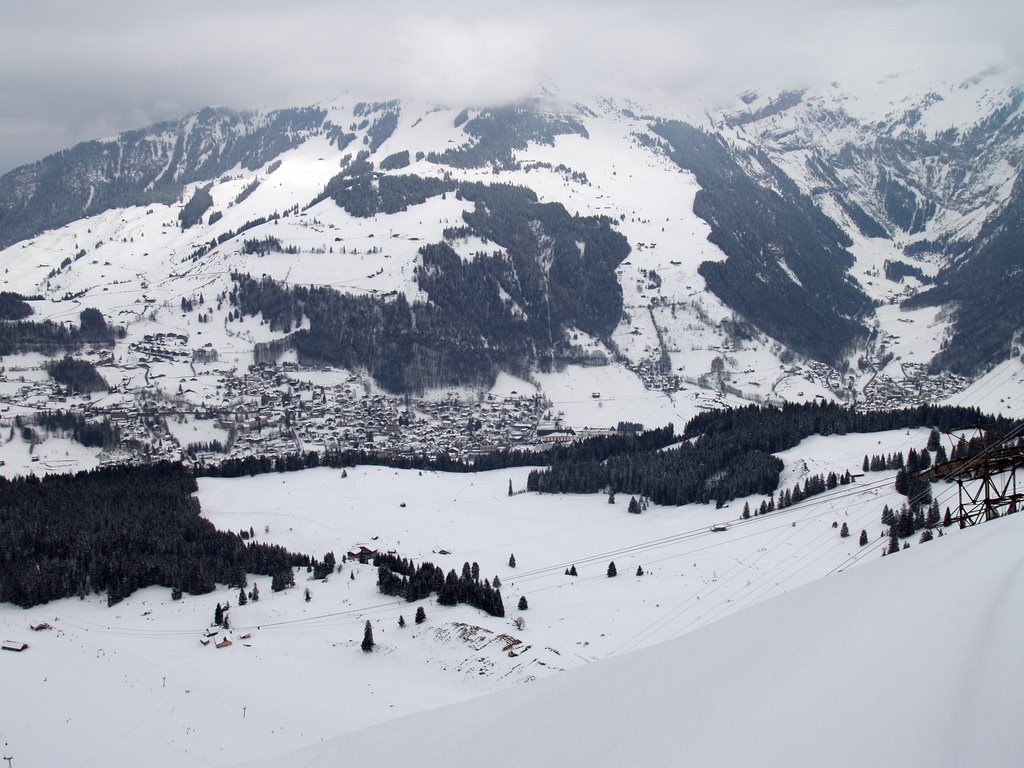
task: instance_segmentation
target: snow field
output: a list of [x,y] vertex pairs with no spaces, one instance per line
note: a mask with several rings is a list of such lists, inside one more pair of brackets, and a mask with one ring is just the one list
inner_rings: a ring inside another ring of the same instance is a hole
[[[199,495],[205,515],[223,530],[254,529],[257,538],[321,557],[329,549],[338,556],[361,543],[460,571],[463,562],[479,562],[482,577],[500,576],[507,615],[500,620],[468,607],[446,608],[424,600],[428,621],[417,628],[412,621],[417,605],[378,594],[374,567],[348,563],[327,582],[310,582],[301,570],[292,589],[274,594],[268,577],[249,577],[260,586],[260,602],[237,606],[237,591],[221,586],[212,594],[172,601],[166,588],[145,589],[109,609],[102,597],[61,601],[27,610],[0,605],[0,634],[30,643],[29,652],[0,656],[9,690],[54,690],[54,695],[0,699],[0,720],[9,749],[28,764],[125,765],[144,759],[152,766],[228,765],[294,749],[406,714],[485,694],[672,639],[840,568],[878,559],[883,543],[879,518],[882,505],[899,506],[890,473],[876,473],[785,510],[741,522],[742,498],[717,511],[713,506],[651,507],[639,516],[627,514],[628,495],[552,496],[521,493],[529,469],[451,475],[358,466],[345,471],[324,469],[235,479],[201,479]],[[829,468],[858,470],[864,454],[922,446],[927,434],[921,430],[809,439],[785,455],[784,487]],[[232,646],[219,650],[199,643],[218,602],[229,602]],[[372,620],[378,649],[368,656],[358,650],[365,620]],[[852,537],[842,540],[831,523],[848,522]],[[31,632],[28,625],[46,621],[54,631]],[[856,545],[861,527],[869,532],[869,547]],[[730,523],[727,532],[711,533],[711,523]],[[620,575],[610,580],[605,572],[612,559]],[[59,728],[68,738],[50,739],[42,735]],[[515,607],[522,594],[530,608],[521,614]],[[511,658],[505,649],[512,638],[520,641]],[[512,625],[518,615],[526,620],[522,632]],[[563,573],[573,563],[579,574],[575,579]],[[514,552],[518,568],[507,567]],[[398,630],[399,614],[409,625]]]

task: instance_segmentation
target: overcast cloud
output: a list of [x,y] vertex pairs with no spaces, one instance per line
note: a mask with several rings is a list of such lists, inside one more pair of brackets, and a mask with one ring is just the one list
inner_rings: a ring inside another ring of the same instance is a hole
[[105,137],[212,104],[248,108],[305,105],[349,90],[375,98],[418,96],[444,104],[495,103],[522,97],[546,77],[567,92],[730,94],[749,87],[797,87],[830,80],[857,81],[912,69],[959,78],[993,64],[1024,72],[1024,46],[1016,36],[1024,26],[1024,3],[1014,0],[916,2],[857,0],[727,0],[720,2],[565,0],[506,2],[343,2],[339,0],[218,0],[179,0],[173,4],[99,0],[88,3],[13,0],[4,10],[0,40],[0,173],[82,140]]

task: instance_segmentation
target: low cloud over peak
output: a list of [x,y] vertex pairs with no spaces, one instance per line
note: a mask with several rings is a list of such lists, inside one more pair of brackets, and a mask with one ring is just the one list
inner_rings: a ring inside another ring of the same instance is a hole
[[494,103],[523,97],[548,78],[566,92],[623,94],[657,92],[681,98],[735,93],[752,87],[771,89],[815,85],[833,80],[855,83],[910,70],[936,77],[962,77],[994,63],[1020,72],[1022,53],[1012,34],[1024,26],[1024,11],[1010,1],[902,2],[781,0],[770,4],[736,0],[715,4],[650,0],[629,4],[575,0],[510,4],[451,2],[432,5],[400,1],[384,5],[301,0],[288,4],[255,0],[211,4],[185,0],[168,7],[109,0],[68,7],[54,0],[41,1],[6,11],[0,61],[0,172],[71,144],[178,116],[209,103],[245,108],[309,104],[347,90],[387,97],[416,97],[447,104]]

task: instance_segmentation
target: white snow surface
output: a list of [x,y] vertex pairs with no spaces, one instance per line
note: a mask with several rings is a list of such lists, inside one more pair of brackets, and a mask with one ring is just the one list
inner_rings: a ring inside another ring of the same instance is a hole
[[[356,732],[415,713],[515,688],[509,707],[548,696],[538,682],[584,666],[583,689],[566,688],[595,705],[568,704],[558,724],[579,716],[605,734],[617,733],[598,716],[661,718],[683,706],[682,739],[706,730],[711,743],[737,727],[757,745],[774,732],[774,718],[794,707],[795,723],[827,695],[838,725],[852,734],[869,732],[878,722],[855,718],[840,695],[849,676],[898,681],[913,690],[919,676],[966,675],[948,662],[928,664],[948,635],[935,634],[927,643],[893,617],[885,594],[891,589],[932,601],[945,594],[937,585],[956,585],[942,605],[956,632],[983,632],[985,624],[974,623],[984,585],[968,578],[914,575],[879,577],[860,593],[858,608],[840,614],[855,623],[849,644],[826,633],[829,597],[816,598],[803,617],[780,611],[779,624],[719,631],[714,640],[663,653],[693,662],[670,671],[684,676],[666,699],[645,661],[631,673],[610,665],[608,682],[622,692],[605,700],[599,672],[608,659],[691,633],[782,593],[824,578],[821,595],[847,582],[844,569],[890,573],[880,519],[882,505],[899,506],[891,472],[877,472],[783,510],[742,521],[743,505],[756,509],[764,497],[741,498],[718,510],[712,505],[652,506],[638,516],[626,513],[629,496],[523,494],[528,467],[462,475],[355,466],[344,472],[328,468],[234,479],[201,479],[198,493],[205,515],[221,530],[253,530],[258,540],[321,556],[365,545],[458,571],[464,562],[479,562],[482,578],[500,577],[507,616],[497,619],[465,605],[445,609],[432,598],[414,604],[379,594],[373,566],[349,562],[324,583],[296,573],[296,587],[274,594],[266,576],[249,576],[260,588],[260,601],[237,605],[238,590],[220,586],[210,594],[172,601],[166,588],[147,588],[108,608],[102,595],[63,600],[29,609],[0,605],[0,637],[30,645],[25,653],[0,653],[5,692],[28,692],[0,697],[0,739],[22,765],[224,766],[283,754],[276,766],[339,761],[332,738],[368,746]],[[782,488],[820,472],[859,472],[864,455],[923,447],[928,430],[810,437],[783,454]],[[790,668],[804,662],[782,653],[794,631],[820,643],[816,664],[832,663],[832,678],[812,664],[805,675]],[[218,602],[230,604],[229,648],[200,644]],[[893,557],[902,563],[924,553],[952,552],[949,542],[981,534],[950,529],[949,535]],[[869,628],[884,638],[873,641],[877,659],[857,656],[858,641]],[[953,711],[926,685],[917,704],[897,711],[924,712],[924,702]],[[372,621],[377,647],[371,655],[358,649],[365,621]],[[901,647],[905,633],[918,655],[882,653],[879,643]],[[552,729],[522,730],[562,753]],[[473,705],[484,719],[505,710],[482,699]],[[954,502],[957,488],[938,486],[935,493],[943,507]],[[646,755],[648,732],[638,729],[629,747]],[[651,761],[665,763],[668,745],[651,742]],[[1016,521],[999,520],[984,530],[1020,531]],[[295,757],[291,751],[324,742],[326,751]],[[570,764],[612,765],[610,748],[602,759]],[[411,621],[419,605],[427,611],[424,625]],[[530,601],[527,612],[515,610],[521,594]],[[606,577],[609,560],[616,562],[618,577]],[[29,626],[44,622],[54,629],[35,632]],[[484,742],[463,745],[470,755]],[[996,554],[984,574],[999,568]],[[862,528],[870,543],[858,546]],[[472,731],[493,730],[478,721]],[[838,536],[844,522],[852,536]],[[575,564],[578,577],[564,575]]]
[[[1008,518],[887,558],[881,562],[810,585],[671,642],[571,671],[478,700],[415,715],[251,766],[324,768],[379,759],[460,768],[549,765],[589,768],[597,766],[824,766],[1005,766],[1018,764],[1024,752],[1024,733],[1017,727],[1024,710],[1020,695],[1024,666],[1017,642],[1024,617],[1023,518]],[[897,727],[907,719],[935,726]]]
[[[75,321],[83,307],[96,307],[128,333],[115,349],[109,379],[134,390],[142,387],[130,346],[148,333],[170,332],[188,335],[188,350],[211,346],[220,352],[219,370],[241,372],[252,362],[252,344],[280,337],[257,318],[228,322],[229,304],[214,299],[231,288],[230,271],[269,276],[292,284],[329,286],[343,292],[424,299],[413,278],[420,246],[441,240],[444,228],[460,224],[469,202],[437,197],[399,213],[356,219],[329,200],[305,208],[339,169],[339,160],[363,148],[361,128],[356,143],[342,151],[318,135],[280,156],[275,172],[237,170],[213,183],[211,192],[221,220],[180,232],[176,216],[194,189],[187,189],[177,204],[110,210],[0,250],[0,289],[46,297],[33,303],[36,320]],[[594,347],[635,366],[664,361],[693,388],[707,387],[702,397],[673,395],[673,404],[644,405],[643,424],[724,404],[723,384],[748,401],[859,398],[877,372],[858,366],[858,357],[893,353],[885,374],[898,382],[929,361],[950,331],[947,314],[935,310],[901,311],[897,304],[917,282],[893,283],[880,275],[885,259],[901,259],[906,237],[865,239],[827,196],[815,196],[822,208],[850,230],[856,263],[850,272],[880,306],[866,322],[877,327],[886,349],[860,349],[851,353],[850,381],[825,383],[819,372],[799,362],[781,371],[784,349],[761,333],[750,339],[732,338],[723,325],[734,313],[706,289],[697,267],[724,256],[708,239],[709,226],[693,213],[696,180],[638,137],[652,140],[650,107],[592,98],[558,107],[585,125],[588,136],[559,135],[552,146],[532,144],[514,154],[523,170],[457,169],[417,160],[393,173],[436,177],[448,171],[457,180],[522,184],[534,189],[543,202],[560,201],[572,214],[608,216],[633,249],[617,271],[624,303],[622,320],[611,336],[620,358],[599,342]],[[898,124],[908,110],[917,110],[928,133],[956,124],[963,130],[991,112],[1006,97],[1005,77],[996,72],[961,83],[921,83],[906,74],[857,91],[835,86],[807,92],[799,106],[727,131],[720,106],[659,104],[655,114],[719,128],[742,146],[756,134],[798,185],[814,195],[816,180],[807,174],[805,149],[789,150],[785,139],[792,131],[832,152],[873,124]],[[457,110],[406,101],[396,131],[370,158],[375,164],[397,149],[427,152],[464,144],[469,136],[453,124]],[[973,230],[1004,201],[1015,173],[1013,166],[995,157],[982,184],[991,198],[930,227],[924,236]],[[197,403],[212,401],[217,370],[194,372],[184,363],[155,364],[149,385],[173,395],[184,380],[183,397]],[[289,215],[251,229],[193,261],[189,255],[212,239],[258,218],[289,211]],[[582,388],[609,390],[608,376],[622,383],[620,398],[630,397],[632,373],[586,369],[578,377],[597,377]],[[298,253],[243,254],[242,240],[272,235]],[[337,126],[353,122],[353,103],[341,97],[323,105]],[[841,110],[865,122],[850,126],[816,122],[821,110]],[[453,245],[463,257],[498,247],[470,237]],[[586,409],[565,411],[576,427],[604,418]],[[541,393],[562,400],[562,377],[552,377]],[[201,294],[207,301],[196,312],[180,313],[181,297],[197,300]],[[238,193],[256,179],[260,185],[245,201],[234,203]],[[914,262],[930,275],[939,264],[927,255]],[[759,94],[746,110],[767,106],[771,94]],[[719,382],[710,377],[715,365],[723,372]],[[652,402],[669,399],[652,392]]]

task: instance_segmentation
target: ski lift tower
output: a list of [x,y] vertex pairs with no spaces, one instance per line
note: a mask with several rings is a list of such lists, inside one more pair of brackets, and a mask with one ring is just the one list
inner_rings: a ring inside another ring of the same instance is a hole
[[[1005,427],[1005,425],[981,425],[971,428],[975,436],[968,441],[962,434],[953,435],[959,440],[981,448],[980,452],[970,458],[953,460],[936,465],[919,474],[925,481],[941,480],[958,483],[959,511],[955,519],[961,528],[978,524],[1017,510],[1024,497],[1017,487],[1017,471],[1024,469],[1024,446],[1019,445],[1016,440],[1007,441],[994,431],[993,427]],[[944,430],[947,434],[960,433],[965,430]]]

